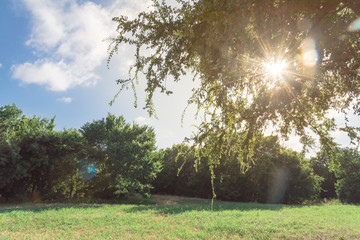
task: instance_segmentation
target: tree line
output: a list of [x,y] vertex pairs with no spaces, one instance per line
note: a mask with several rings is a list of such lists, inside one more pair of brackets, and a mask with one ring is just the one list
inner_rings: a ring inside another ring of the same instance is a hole
[[0,108],[0,194],[4,199],[22,200],[26,199],[39,200],[52,200],[66,198],[120,198],[131,192],[136,192],[148,195],[151,187],[150,182],[160,170],[159,162],[155,159],[155,134],[153,128],[126,123],[122,116],[116,117],[110,114],[105,118],[84,124],[80,129],[72,129],[59,131],[55,130],[55,118],[49,119],[37,117],[27,117],[14,105],[7,105]]
[[111,114],[104,118],[85,124],[79,129],[55,130],[55,118],[48,119],[35,116],[27,117],[14,105],[0,106],[0,192],[2,201],[41,201],[71,199],[125,199],[136,193],[147,197],[152,193],[157,193],[209,198],[216,194],[217,199],[235,201],[275,203],[302,203],[323,198],[338,198],[342,201],[356,203],[360,202],[360,191],[357,187],[360,183],[360,153],[353,149],[342,149],[331,155],[321,151],[315,158],[307,159],[301,154],[281,146],[277,136],[262,136],[255,145],[252,160],[245,170],[235,157],[230,156],[224,151],[220,158],[225,158],[213,169],[209,169],[206,145],[201,148],[181,143],[166,149],[157,149],[156,145],[154,129],[146,125],[128,124],[122,116],[117,117]]

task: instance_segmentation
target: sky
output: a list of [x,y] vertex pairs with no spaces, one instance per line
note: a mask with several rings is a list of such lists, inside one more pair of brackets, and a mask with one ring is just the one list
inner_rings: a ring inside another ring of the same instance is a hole
[[[170,147],[174,144],[182,142],[185,137],[189,137],[196,128],[192,126],[199,122],[194,120],[195,106],[190,106],[187,111],[182,126],[181,117],[191,94],[191,89],[197,86],[191,80],[191,76],[187,76],[178,83],[173,83],[170,78],[167,86],[168,90],[173,90],[174,94],[167,96],[159,93],[155,95],[155,107],[158,119],[150,118],[147,112],[143,109],[145,96],[144,91],[144,78],[140,78],[140,83],[137,87],[138,103],[138,108],[134,108],[134,96],[131,90],[125,91],[120,94],[113,105],[109,106],[110,102],[119,89],[116,80],[120,78],[128,78],[128,69],[134,59],[134,49],[125,45],[119,48],[119,53],[111,60],[110,69],[106,65],[108,54],[107,50],[109,42],[105,40],[116,34],[116,25],[110,20],[115,16],[125,15],[131,18],[136,16],[140,12],[149,9],[150,0],[92,0],[8,0],[0,2],[0,106],[13,103],[28,116],[35,115],[48,118],[56,117],[56,128],[60,130],[67,128],[79,128],[87,122],[104,118],[109,113],[117,115],[123,115],[127,121],[131,123],[146,124],[154,127],[157,137],[157,146],[161,148]],[[289,141],[282,144],[297,150],[302,150],[297,137],[290,137]],[[336,132],[337,141],[346,145],[349,141],[343,133]],[[333,112],[333,116],[337,117],[337,113]],[[353,122],[359,120],[354,117]]]
[[113,105],[109,106],[110,102],[119,89],[116,80],[120,78],[127,78],[129,65],[133,62],[134,49],[124,46],[119,49],[119,53],[114,57],[108,70],[106,63],[108,55],[107,49],[109,44],[106,38],[116,35],[116,26],[111,19],[115,16],[126,15],[133,18],[141,11],[149,9],[150,1],[144,0],[99,0],[95,1],[77,0],[8,0],[0,2],[0,106],[14,103],[27,116],[35,115],[48,118],[56,117],[56,129],[79,128],[86,123],[106,117],[108,113],[124,116],[127,122],[142,124],[147,124],[154,127],[157,137],[157,144],[159,148],[171,147],[172,144],[181,143],[185,137],[190,137],[194,129],[194,107],[190,107],[187,112],[182,127],[181,118],[195,83],[191,81],[191,77],[185,77],[180,83],[175,85],[169,80],[167,87],[171,90],[176,90],[170,97],[159,93],[155,96],[155,106],[158,119],[150,118],[147,111],[143,110],[145,95],[143,78],[137,87],[138,108],[134,108],[134,98],[132,90],[124,91],[120,94]]

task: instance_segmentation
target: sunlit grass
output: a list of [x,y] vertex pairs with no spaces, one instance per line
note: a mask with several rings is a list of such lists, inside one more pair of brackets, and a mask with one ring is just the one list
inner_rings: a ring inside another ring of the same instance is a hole
[[325,205],[303,206],[275,205],[216,202],[214,211],[210,211],[209,201],[187,200],[176,206],[116,205],[67,205],[42,207],[28,206],[18,208],[10,207],[0,207],[0,239],[230,239],[360,239],[360,206],[352,205]]

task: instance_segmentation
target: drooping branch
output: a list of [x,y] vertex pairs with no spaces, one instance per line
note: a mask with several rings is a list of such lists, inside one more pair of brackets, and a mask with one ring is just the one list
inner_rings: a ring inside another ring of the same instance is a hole
[[[259,133],[263,133],[270,123],[285,137],[293,131],[307,139],[306,129],[313,129],[315,134],[320,134],[309,123],[325,124],[329,119],[325,116],[330,109],[346,109],[360,96],[359,65],[360,53],[359,32],[348,33],[348,25],[358,17],[359,2],[349,0],[345,1],[335,0],[331,1],[315,0],[291,1],[240,1],[236,0],[222,1],[193,0],[195,1],[179,1],[180,5],[179,9],[154,0],[154,11],[142,13],[135,20],[128,20],[124,17],[114,18],[118,25],[118,37],[114,38],[110,50],[110,59],[117,50],[119,45],[124,43],[136,46],[132,82],[138,81],[138,73],[142,72],[147,83],[146,91],[147,95],[145,108],[149,109],[150,115],[154,112],[152,100],[156,90],[170,94],[166,88],[166,78],[171,75],[175,81],[181,81],[182,76],[192,70],[200,81],[200,87],[195,89],[189,102],[197,105],[199,110],[204,110],[209,122],[204,122],[195,140],[205,144],[209,141],[217,141],[224,148],[228,147],[251,153],[252,140]],[[272,61],[283,61],[287,63],[287,69],[282,73],[275,75],[266,71],[265,64]],[[224,139],[226,134],[240,134],[239,143],[230,146]],[[330,130],[325,128],[320,133],[326,138]],[[214,146],[214,155],[220,149]],[[149,47],[150,51],[141,51]]]

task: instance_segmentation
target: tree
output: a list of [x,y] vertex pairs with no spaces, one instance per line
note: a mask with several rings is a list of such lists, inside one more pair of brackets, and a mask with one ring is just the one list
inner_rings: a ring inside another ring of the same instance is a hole
[[88,161],[93,162],[96,169],[96,174],[93,180],[93,186],[94,196],[112,198],[118,196],[123,196],[132,193],[139,193],[147,195],[152,187],[150,183],[156,176],[157,172],[160,170],[160,166],[154,154],[155,148],[155,134],[152,128],[145,125],[141,126],[134,124],[132,126],[126,122],[122,116],[118,117],[110,114],[104,119],[85,124],[82,128],[82,133],[87,142],[87,153]]
[[323,178],[324,179],[322,183],[321,182],[321,187],[320,198],[324,199],[332,199],[337,197],[337,195],[335,189],[335,184],[337,180],[333,171],[333,161],[331,161],[331,157],[322,152],[318,152],[316,157],[311,158],[311,165],[313,169],[315,174]]
[[[293,204],[316,199],[320,191],[320,185],[322,178],[316,175],[310,165],[310,161],[303,158],[300,154],[288,149],[281,147],[277,137],[263,137],[256,145],[254,149],[254,159],[256,163],[252,165],[250,169],[244,173],[239,172],[240,165],[235,158],[220,161],[220,163],[214,170],[217,177],[214,182],[217,198],[223,200],[232,201],[274,203],[288,203]],[[154,183],[154,191],[158,193],[208,198],[212,194],[209,180],[211,175],[204,156],[197,165],[197,170],[193,167],[197,160],[193,148],[183,144],[179,144],[167,149],[163,151],[163,157],[161,161],[163,166],[162,170],[158,175]]]
[[[186,196],[207,198],[211,197],[210,173],[206,163],[202,162],[203,161],[198,162],[193,148],[183,143],[174,145],[170,148],[158,151],[162,168],[153,182],[154,187],[153,192],[155,193]],[[194,165],[198,166],[195,170]]]
[[37,129],[33,127],[32,128],[35,134],[27,136],[21,141],[21,154],[24,160],[27,159],[38,159],[39,164],[33,164],[29,170],[27,175],[23,180],[23,184],[31,190],[31,194],[33,198],[37,196],[41,199],[54,199],[71,198],[76,194],[80,180],[78,174],[78,170],[80,167],[80,159],[83,154],[84,140],[79,131],[74,129],[59,131],[54,131],[52,128],[50,131],[40,132],[33,129]]
[[[301,203],[307,200],[312,200],[318,197],[320,189],[321,177],[315,175],[310,166],[310,161],[306,159],[300,154],[292,150],[280,146],[278,137],[268,136],[260,139],[254,147],[254,162],[249,170],[242,175],[236,174],[236,171],[240,166],[234,158],[232,161],[232,167],[228,167],[227,174],[230,174],[234,180],[226,185],[231,185],[236,192],[236,186],[242,186],[243,190],[237,190],[245,201],[252,201],[272,203]],[[223,183],[220,183],[218,188],[223,188]],[[238,168],[235,167],[237,163]],[[233,176],[239,176],[234,178]],[[226,192],[226,186],[224,187]],[[232,196],[228,194],[230,198]]]
[[220,162],[219,169],[215,169],[215,172],[220,179],[216,183],[217,194],[220,199],[238,201],[252,201],[267,203],[287,203],[291,204],[298,203],[302,203],[307,200],[313,200],[318,198],[322,178],[316,175],[310,165],[310,161],[297,152],[280,146],[278,137],[273,136],[263,137],[256,144],[254,148],[254,162],[244,174],[239,172],[240,165],[235,158]]
[[6,105],[6,106],[0,108],[0,114],[1,120],[0,127],[1,131],[0,148],[0,187],[2,195],[6,196],[13,195],[17,192],[23,192],[26,187],[21,181],[30,174],[28,172],[44,163],[46,157],[44,149],[35,141],[28,140],[31,139],[39,139],[54,128],[54,120],[41,119],[37,117],[29,118],[22,114],[22,111],[15,106]]
[[[200,82],[200,87],[193,90],[193,95],[189,100],[189,104],[196,104],[199,110],[204,110],[207,121],[203,121],[194,140],[198,146],[206,145],[210,166],[218,164],[224,151],[238,155],[240,163],[249,167],[254,143],[270,125],[285,139],[293,132],[301,137],[301,142],[306,147],[314,142],[310,132],[317,134],[323,148],[329,151],[335,145],[330,133],[337,128],[334,119],[326,115],[332,109],[342,112],[352,111],[356,114],[360,113],[359,97],[360,93],[359,69],[360,65],[358,60],[360,56],[359,31],[360,2],[351,0],[302,0],[298,1],[278,0],[256,1],[222,0],[177,0],[181,7],[168,6],[165,2],[154,0],[153,10],[139,14],[137,18],[129,20],[126,16],[112,18],[118,25],[117,30],[118,36],[111,39],[109,61],[123,43],[136,46],[135,62],[129,79],[117,80],[122,89],[130,84],[134,89],[140,73],[144,74],[147,83],[145,108],[149,111],[150,115],[154,113],[153,96],[157,88],[169,95],[172,92],[166,86],[167,77],[171,75],[176,83],[186,72],[192,71]],[[352,140],[358,140],[358,128],[347,125],[339,130],[347,131]],[[233,135],[241,136],[233,143]],[[142,51],[149,47],[152,51]]]
[[360,203],[360,191],[359,187],[360,181],[360,153],[353,149],[341,149],[336,155],[333,160],[334,162],[333,168],[336,178],[338,179],[335,185],[336,192],[340,200],[347,202],[354,203]]
[[13,198],[21,198],[36,197],[36,200],[64,197],[68,192],[71,197],[74,183],[73,178],[78,167],[77,157],[80,152],[83,145],[82,137],[78,131],[74,130],[66,130],[59,132],[54,130],[55,124],[55,118],[49,119],[34,116],[30,117],[23,115],[21,110],[14,105],[7,105],[0,108],[0,169],[0,194],[8,199]]

